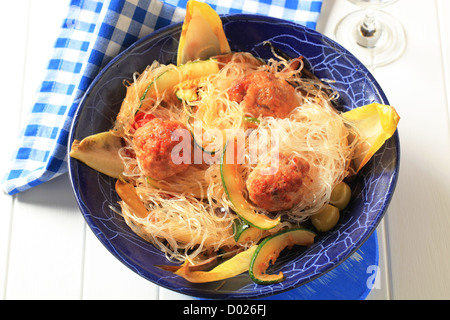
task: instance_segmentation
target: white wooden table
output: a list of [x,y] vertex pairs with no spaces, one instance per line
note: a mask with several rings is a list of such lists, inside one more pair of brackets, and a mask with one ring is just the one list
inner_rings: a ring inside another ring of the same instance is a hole
[[[396,191],[387,213],[377,230],[380,249],[380,281],[366,299],[450,299],[450,129],[449,125],[450,97],[450,0],[401,0],[389,8],[390,13],[402,22],[408,37],[407,48],[402,57],[394,63],[373,70],[373,74],[400,115],[401,169]],[[84,220],[76,204],[67,174],[16,196],[0,195],[0,298],[8,300],[17,299],[186,299],[190,298],[156,286],[131,271],[112,256],[95,237]],[[0,23],[2,54],[0,61],[1,81],[0,133],[3,149],[0,168],[5,168],[21,123],[25,120],[49,57],[62,20],[66,13],[68,0],[18,0],[1,2]],[[358,8],[345,0],[325,0],[317,30],[333,38],[334,26],[343,16]]]

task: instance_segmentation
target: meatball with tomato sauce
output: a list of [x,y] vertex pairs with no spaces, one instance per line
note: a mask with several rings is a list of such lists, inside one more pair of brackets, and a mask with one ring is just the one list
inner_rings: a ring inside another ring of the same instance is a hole
[[141,168],[145,175],[157,180],[164,179],[187,170],[191,162],[190,154],[183,153],[192,147],[191,137],[187,128],[180,121],[164,120],[155,117],[136,130],[133,140],[136,157]]
[[291,209],[294,205],[300,201],[302,194],[302,188],[304,180],[310,169],[309,163],[305,160],[295,155],[291,155],[283,153],[279,153],[274,155],[267,161],[258,164],[255,168],[249,175],[246,184],[250,200],[257,206],[270,212]]
[[249,74],[243,78],[235,81],[232,85],[228,92],[230,100],[240,103],[243,107],[246,114],[255,117],[264,116],[262,117],[286,118],[294,108],[298,107],[298,102],[294,87],[284,80],[278,78],[271,73],[262,71]]

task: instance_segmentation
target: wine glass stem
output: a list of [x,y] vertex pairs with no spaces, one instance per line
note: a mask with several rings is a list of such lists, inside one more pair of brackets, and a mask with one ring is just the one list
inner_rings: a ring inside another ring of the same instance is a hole
[[357,30],[356,35],[357,43],[361,46],[368,48],[373,48],[376,44],[381,35],[381,30],[377,24],[374,12],[370,9],[366,9],[365,16],[359,27],[359,30]]
[[365,16],[365,17],[360,28],[362,30],[360,30],[363,36],[369,37],[373,35],[376,30],[376,27],[375,18],[372,10],[367,10]]

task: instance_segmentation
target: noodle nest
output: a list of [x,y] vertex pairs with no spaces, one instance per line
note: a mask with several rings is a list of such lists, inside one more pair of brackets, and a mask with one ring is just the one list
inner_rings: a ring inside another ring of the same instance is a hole
[[[133,125],[134,116],[138,111],[148,113],[163,119],[180,121],[192,129],[194,122],[211,150],[219,150],[230,136],[239,137],[244,147],[243,160],[239,168],[244,182],[261,161],[274,152],[293,154],[305,160],[311,166],[307,178],[303,179],[302,198],[291,209],[273,213],[266,212],[255,206],[255,210],[271,216],[281,216],[282,221],[277,227],[261,234],[275,233],[282,229],[300,225],[329,201],[333,187],[351,173],[349,166],[356,142],[349,144],[347,139],[353,130],[331,103],[337,96],[321,81],[302,77],[303,62],[301,58],[288,61],[281,59],[272,59],[263,64],[248,53],[234,53],[230,62],[220,64],[220,72],[195,80],[198,98],[194,101],[179,101],[172,90],[159,92],[142,100],[145,91],[156,78],[168,70],[177,68],[172,65],[163,65],[155,62],[140,74],[135,74],[132,83],[127,83],[127,92],[112,132],[124,139],[125,144],[119,153],[125,166],[124,176],[135,185],[137,193],[150,213],[146,218],[138,218],[124,201],[120,202],[125,221],[137,234],[164,252],[169,260],[176,262],[201,259],[224,248],[228,250],[239,250],[249,247],[252,243],[236,243],[234,239],[233,222],[237,217],[222,185],[220,167],[220,152],[213,153],[203,152],[197,145],[194,149],[195,163],[186,171],[156,182],[145,176],[134,154],[133,136],[135,132]],[[269,72],[293,85],[299,104],[286,118],[259,117],[256,124],[245,120],[247,116],[239,103],[230,99],[227,93],[234,81],[254,72]],[[208,140],[206,133],[213,132],[215,139]],[[244,184],[242,191],[248,197]]]

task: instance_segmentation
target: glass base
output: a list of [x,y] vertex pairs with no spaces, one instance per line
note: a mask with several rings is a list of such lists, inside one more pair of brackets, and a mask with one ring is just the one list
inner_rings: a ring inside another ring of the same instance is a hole
[[383,11],[374,11],[374,15],[377,26],[377,31],[369,37],[364,37],[361,31],[361,24],[365,16],[365,10],[360,10],[349,14],[342,19],[335,28],[335,38],[337,42],[343,46],[353,54],[364,64],[368,67],[375,67],[388,64],[396,60],[402,55],[406,45],[406,36],[403,27],[394,17]]

